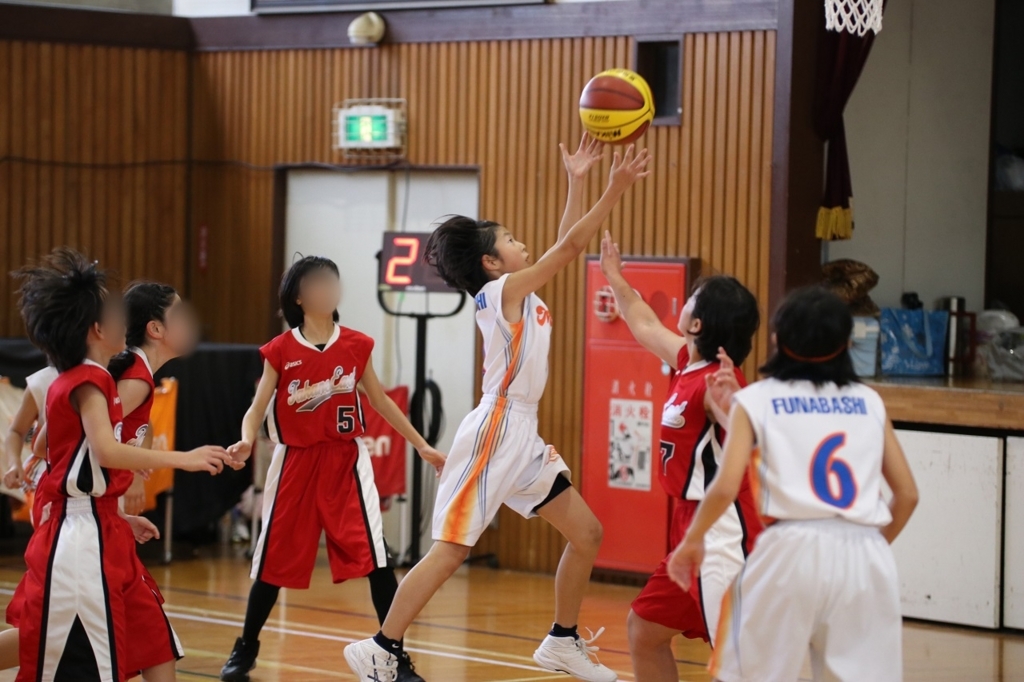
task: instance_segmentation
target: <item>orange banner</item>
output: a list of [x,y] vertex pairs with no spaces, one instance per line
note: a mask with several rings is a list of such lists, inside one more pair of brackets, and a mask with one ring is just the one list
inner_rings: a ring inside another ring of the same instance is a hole
[[[150,427],[153,432],[153,449],[165,451],[173,451],[175,446],[176,412],[178,393],[178,381],[172,378],[164,378],[156,389],[150,419]],[[146,499],[145,510],[149,511],[156,508],[156,496],[174,486],[174,469],[154,470],[145,484]]]

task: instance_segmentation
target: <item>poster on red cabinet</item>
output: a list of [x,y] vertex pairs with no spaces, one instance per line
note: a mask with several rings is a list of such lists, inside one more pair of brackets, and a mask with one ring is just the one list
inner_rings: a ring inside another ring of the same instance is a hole
[[647,491],[651,489],[652,467],[652,419],[653,403],[649,400],[639,400],[612,398],[609,402],[609,486],[616,488]]

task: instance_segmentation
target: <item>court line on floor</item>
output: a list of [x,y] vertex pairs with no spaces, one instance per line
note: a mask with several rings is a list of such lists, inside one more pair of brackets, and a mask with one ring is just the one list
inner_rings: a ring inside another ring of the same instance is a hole
[[[477,634],[531,642],[537,642],[537,638],[533,637],[446,624],[418,619],[413,621],[413,625],[472,634]],[[160,588],[162,592],[190,594],[196,596],[220,598],[231,601],[247,602],[247,596],[245,596],[170,586]],[[376,615],[318,606],[295,603],[289,603],[289,608],[369,619],[376,621]],[[707,662],[702,662],[676,658],[676,663],[703,669],[707,667]],[[628,651],[601,647],[603,651],[624,656],[631,656]]]
[[[524,641],[537,642],[536,638],[450,625],[444,625],[417,620],[414,625],[438,628],[446,630],[501,637]],[[161,590],[167,592],[179,592],[196,596],[221,598],[232,601],[246,601],[246,599],[235,595],[184,588],[166,587]],[[325,607],[319,607],[300,604],[288,604],[289,608],[295,608],[338,615],[348,615],[366,618],[371,617],[363,614]],[[476,659],[461,654],[440,652],[435,650],[406,647],[411,652],[472,661]],[[184,614],[178,614],[182,618],[211,623],[226,624],[233,623],[240,628],[244,624],[240,621],[219,620],[214,619],[204,620],[205,616],[191,616]],[[308,636],[347,642],[358,641],[354,638],[341,638],[334,635],[315,633],[309,633]],[[507,662],[495,662],[495,664],[523,669],[544,671],[540,668]],[[676,659],[677,664],[681,664],[705,668],[707,664],[683,659]],[[267,624],[264,629],[286,634],[291,634],[288,630]],[[628,656],[630,652],[602,648],[603,651]],[[491,655],[503,655],[523,659],[523,657],[487,650]],[[0,594],[13,594],[13,590],[0,589]],[[632,678],[630,673],[617,673],[621,676]],[[480,658],[479,662],[491,662],[494,660]],[[171,616],[172,612],[168,610],[166,615]]]
[[[549,672],[534,666],[530,666],[497,659],[490,659],[478,656],[471,656],[416,647],[406,647],[409,652],[457,660],[542,673]],[[282,627],[266,625],[263,630],[283,634],[342,643],[350,643],[358,641],[354,638]],[[214,625],[229,626],[235,628],[242,628],[243,622],[239,620],[230,620],[194,615],[169,610],[165,612],[168,617]],[[632,678],[632,675],[617,671],[620,677]]]
[[[464,654],[492,655],[512,660],[522,661],[529,664],[533,661],[532,656],[526,656],[508,652],[462,646],[407,637],[406,641],[416,645],[428,645]],[[346,636],[359,640],[366,638],[367,633],[363,631],[357,631],[339,627],[292,621],[284,619],[285,623],[291,626],[300,626],[316,632]],[[200,616],[209,617],[218,617],[224,619],[232,619],[240,617],[238,613],[220,611],[204,607],[192,607],[179,604],[166,604],[167,608]]]
[[[269,659],[265,657],[258,659],[258,669],[272,669],[287,673],[305,673],[323,676],[347,678],[352,674],[346,670],[340,672],[336,670],[330,670]],[[224,653],[186,647],[185,651],[186,659],[191,657],[221,661],[225,659]],[[219,679],[219,674],[214,676]],[[202,675],[203,673],[192,673]]]

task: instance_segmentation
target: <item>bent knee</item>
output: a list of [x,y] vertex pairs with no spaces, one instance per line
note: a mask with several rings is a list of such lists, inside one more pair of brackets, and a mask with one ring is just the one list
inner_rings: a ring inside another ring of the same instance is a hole
[[434,544],[430,551],[436,552],[439,558],[453,571],[468,559],[471,549],[467,546],[443,541],[439,541]]
[[603,526],[599,520],[595,517],[586,527],[581,535],[581,543],[585,549],[589,549],[595,552],[599,549],[603,539]]
[[631,609],[627,617],[627,628],[630,651],[655,649],[671,645],[671,641],[676,633],[662,626],[644,619]]

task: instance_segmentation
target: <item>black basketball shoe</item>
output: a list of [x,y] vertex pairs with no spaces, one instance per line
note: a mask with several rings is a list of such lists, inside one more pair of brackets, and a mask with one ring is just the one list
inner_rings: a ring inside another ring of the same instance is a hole
[[259,641],[249,644],[239,637],[227,661],[221,669],[220,679],[225,682],[250,682],[249,672],[256,667],[256,660],[260,646]]
[[425,682],[424,678],[417,674],[413,663],[409,655],[406,651],[403,650],[397,654],[398,662],[396,682]]

